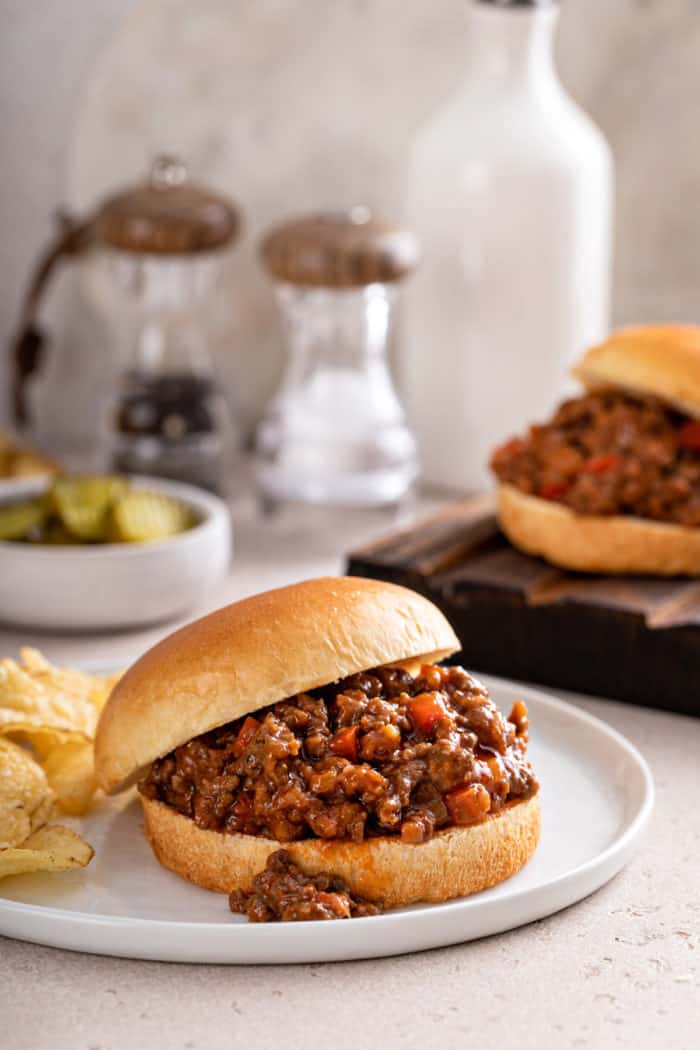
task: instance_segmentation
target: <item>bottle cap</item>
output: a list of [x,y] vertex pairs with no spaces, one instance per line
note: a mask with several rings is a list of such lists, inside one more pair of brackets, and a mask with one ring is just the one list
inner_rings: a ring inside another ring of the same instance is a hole
[[418,240],[410,230],[374,218],[365,206],[357,206],[348,211],[314,214],[286,222],[270,230],[260,245],[263,264],[275,279],[302,286],[343,288],[397,281],[413,270],[419,259]]

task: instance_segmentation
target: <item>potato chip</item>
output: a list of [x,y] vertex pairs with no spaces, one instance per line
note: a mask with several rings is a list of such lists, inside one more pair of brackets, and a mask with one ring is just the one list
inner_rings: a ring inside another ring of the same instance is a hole
[[56,474],[59,468],[56,464],[46,458],[39,452],[26,446],[17,445],[9,433],[0,430],[0,478],[22,477],[45,474]]
[[78,734],[62,732],[58,730],[45,730],[41,728],[30,727],[26,729],[15,729],[10,726],[0,727],[0,738],[3,732],[6,737],[29,748],[34,757],[42,764],[48,757],[54,749],[70,741],[84,741],[84,737]]
[[46,688],[60,691],[71,697],[87,698],[93,701],[94,696],[102,693],[106,682],[112,684],[120,675],[104,676],[73,668],[58,667],[50,663],[38,649],[24,645],[20,650],[20,659],[24,669],[28,674]]
[[52,815],[55,803],[53,792],[50,790],[44,799],[31,815],[31,831],[32,833],[46,825],[50,819]]
[[[26,647],[21,650],[21,663],[10,659],[0,660],[0,742],[7,734],[15,741],[29,745],[46,772],[45,791],[53,799],[53,791],[60,809],[73,816],[86,813],[96,789],[93,767],[93,738],[99,714],[120,674],[101,676],[82,671],[55,667],[36,649]],[[12,805],[14,825],[5,845],[15,845],[39,826],[15,799],[8,806]],[[27,751],[18,748],[32,768],[39,769]],[[41,819],[45,824],[49,817],[48,809]],[[16,778],[16,773],[7,773],[11,781]]]
[[48,819],[52,803],[52,795],[44,771],[26,750],[14,742],[0,737],[0,849],[17,846],[30,836],[33,830]]
[[93,849],[72,830],[60,825],[46,826],[35,832],[19,846],[0,850],[0,878],[12,875],[41,871],[63,871],[86,866],[94,855]]
[[49,662],[38,649],[27,646],[20,647],[20,657],[26,668],[30,673],[50,670],[52,665]]
[[52,729],[80,735],[90,740],[94,737],[98,713],[98,709],[89,696],[95,684],[83,681],[82,672],[63,672],[53,668],[46,670],[35,670],[31,673],[13,659],[0,660],[0,733],[37,729]]
[[99,714],[106,703],[113,689],[124,674],[123,670],[104,676],[93,675],[94,682],[90,694],[90,700],[96,708]]
[[112,690],[123,674],[122,670],[105,676],[75,669],[56,667],[49,662],[38,649],[25,646],[20,649],[20,656],[26,670],[48,688],[54,687],[72,695],[86,696],[100,712]]
[[43,763],[49,786],[55,794],[57,804],[64,813],[76,816],[84,814],[88,809],[97,786],[94,771],[94,758],[92,741],[70,740],[52,749]]

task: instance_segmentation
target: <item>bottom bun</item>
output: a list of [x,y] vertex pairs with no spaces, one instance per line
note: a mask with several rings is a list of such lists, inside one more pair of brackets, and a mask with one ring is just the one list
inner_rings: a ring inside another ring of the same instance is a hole
[[700,529],[623,515],[603,516],[581,515],[562,504],[528,495],[509,485],[499,485],[499,519],[502,530],[514,546],[530,554],[541,556],[556,566],[579,571],[598,573],[672,576],[677,575],[700,576]]
[[265,867],[268,856],[280,848],[287,850],[293,861],[309,875],[327,873],[343,878],[351,893],[390,908],[418,902],[439,902],[481,891],[512,876],[530,859],[540,838],[540,803],[537,796],[508,806],[497,815],[473,826],[448,828],[419,845],[404,844],[396,837],[378,837],[358,843],[338,840],[307,839],[288,843],[238,833],[228,834],[199,828],[193,821],[161,802],[142,798],[146,836],[158,860],[175,873],[207,889],[224,893],[236,891],[250,892],[254,876]]

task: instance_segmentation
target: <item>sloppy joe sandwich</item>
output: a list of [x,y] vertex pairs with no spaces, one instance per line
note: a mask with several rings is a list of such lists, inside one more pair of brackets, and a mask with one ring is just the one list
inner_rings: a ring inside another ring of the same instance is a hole
[[574,372],[587,392],[562,404],[548,423],[532,426],[526,436],[513,438],[493,453],[491,467],[499,481],[499,516],[503,530],[514,545],[564,568],[590,572],[700,576],[700,327],[685,325],[625,328],[612,333],[610,339],[588,351]]
[[[518,701],[505,719],[480,683],[461,667],[438,665],[461,647],[441,611],[417,593],[391,584],[357,578],[326,578],[307,581],[237,602],[172,634],[137,661],[116,686],[100,719],[95,747],[96,772],[103,790],[114,794],[138,780],[147,837],[160,863],[203,887],[232,895],[232,906],[261,887],[274,899],[274,879],[285,879],[285,888],[308,879],[296,902],[281,893],[283,918],[326,917],[334,885],[345,893],[345,914],[372,914],[371,902],[386,907],[471,894],[506,879],[525,864],[537,845],[540,827],[538,785],[527,758],[528,722],[526,706]],[[268,905],[257,902],[257,917],[267,918]],[[269,857],[284,848],[279,860],[268,864]]]

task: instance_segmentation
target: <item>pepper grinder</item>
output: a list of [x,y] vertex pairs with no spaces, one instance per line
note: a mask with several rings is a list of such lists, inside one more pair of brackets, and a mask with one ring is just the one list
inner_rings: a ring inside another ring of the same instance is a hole
[[216,382],[209,355],[206,315],[214,288],[222,273],[222,251],[230,246],[239,231],[239,214],[229,200],[189,181],[183,163],[171,158],[160,158],[154,163],[148,183],[116,196],[104,204],[97,219],[97,236],[113,250],[103,254],[96,277],[112,287],[117,313],[114,323],[121,328],[128,358],[113,402],[111,444],[113,468],[130,473],[157,474],[219,491],[223,486],[227,453],[232,449],[234,432],[226,403]]
[[111,468],[123,472],[166,476],[217,490],[222,485],[227,453],[234,443],[234,431],[225,400],[215,380],[209,354],[208,314],[214,289],[223,272],[224,253],[235,240],[241,222],[238,210],[229,200],[189,180],[184,164],[175,157],[157,156],[147,179],[102,201],[84,218],[66,218],[58,235],[39,260],[27,292],[12,353],[14,372],[12,406],[15,423],[26,428],[32,424],[27,388],[44,355],[47,341],[39,323],[40,307],[49,281],[62,260],[79,260],[85,288],[104,324],[103,343],[117,359],[117,380],[105,412],[93,403],[95,441],[103,444]]
[[397,283],[415,268],[419,252],[417,240],[410,231],[373,218],[368,208],[358,206],[347,212],[312,215],[284,223],[268,232],[261,245],[262,262],[273,279],[288,351],[288,363],[281,386],[269,404],[258,429],[256,447],[257,482],[263,509],[271,510],[285,503],[361,508],[397,505],[412,487],[418,472],[416,445],[390,375],[387,354],[394,315]]

